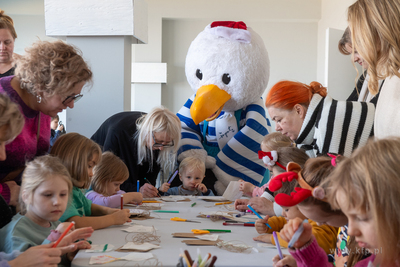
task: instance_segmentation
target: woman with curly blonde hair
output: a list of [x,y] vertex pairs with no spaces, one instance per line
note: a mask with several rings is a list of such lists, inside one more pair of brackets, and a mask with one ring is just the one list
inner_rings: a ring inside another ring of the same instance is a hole
[[18,59],[15,71],[15,76],[4,77],[0,79],[0,93],[9,96],[11,100],[17,104],[25,119],[25,124],[22,131],[11,143],[6,146],[7,159],[0,163],[0,182],[13,180],[18,183],[26,161],[32,160],[36,156],[43,155],[48,151],[50,143],[50,119],[65,108],[74,108],[74,102],[82,97],[81,91],[84,85],[91,80],[93,74],[82,57],[81,52],[74,47],[61,41],[52,42],[38,41],[26,50],[25,55]]
[[290,81],[281,81],[274,85],[267,94],[265,105],[271,118],[276,124],[276,130],[287,136],[295,142],[297,147],[305,149],[307,153],[310,157],[315,157],[327,153],[338,154],[349,156],[356,147],[364,145],[372,133],[375,110],[373,103],[342,101],[338,101],[333,99],[327,95],[327,89],[317,82],[313,82],[309,85],[298,82]]

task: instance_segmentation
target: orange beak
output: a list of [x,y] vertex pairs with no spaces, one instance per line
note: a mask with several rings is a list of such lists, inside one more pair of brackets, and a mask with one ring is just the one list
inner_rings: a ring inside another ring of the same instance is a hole
[[215,85],[211,84],[209,85],[203,86],[197,90],[195,98],[191,106],[190,111],[192,118],[196,125],[205,120],[211,121],[218,117],[224,105],[231,97],[227,92],[221,89]]

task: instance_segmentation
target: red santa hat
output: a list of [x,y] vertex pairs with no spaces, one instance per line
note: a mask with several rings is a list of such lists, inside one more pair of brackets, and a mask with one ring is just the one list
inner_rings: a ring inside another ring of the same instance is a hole
[[251,34],[247,29],[247,27],[245,23],[241,21],[237,22],[233,21],[216,21],[212,23],[206,29],[208,32],[219,37],[225,38],[230,40],[235,41],[246,43],[250,43],[251,39]]

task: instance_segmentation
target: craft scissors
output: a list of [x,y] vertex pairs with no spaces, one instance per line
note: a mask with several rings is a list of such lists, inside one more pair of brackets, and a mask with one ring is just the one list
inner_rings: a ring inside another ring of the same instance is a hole
[[198,221],[196,221],[184,219],[178,217],[174,217],[169,220],[176,221],[186,222],[190,222],[201,223]]

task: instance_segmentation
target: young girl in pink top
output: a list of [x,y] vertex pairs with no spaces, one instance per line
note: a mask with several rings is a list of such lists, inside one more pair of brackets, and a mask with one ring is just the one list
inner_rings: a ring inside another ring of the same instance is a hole
[[121,196],[122,194],[124,204],[132,202],[136,204],[140,204],[143,198],[141,193],[137,192],[127,192],[120,190],[121,184],[128,179],[129,175],[128,168],[122,160],[111,152],[104,152],[101,160],[94,169],[94,174],[92,178],[91,185],[92,190],[86,193],[86,197],[95,204],[112,208],[120,208],[121,204]]
[[[348,234],[354,236],[362,253],[371,253],[371,256],[358,262],[353,266],[360,267],[373,267],[400,266],[400,207],[398,199],[400,192],[400,166],[398,162],[400,158],[400,138],[384,139],[373,142],[369,142],[366,146],[359,148],[347,159],[340,163],[326,182],[313,190],[319,198],[324,198],[326,193],[326,199],[331,203],[332,208],[342,210],[348,219]],[[332,266],[327,263],[316,261],[322,254],[321,248],[316,244],[315,239],[311,234],[309,224],[305,223],[303,232],[298,240],[294,245],[294,249],[289,250],[296,260],[298,266]],[[290,220],[281,232],[281,237],[289,241],[301,223],[300,219]]]

